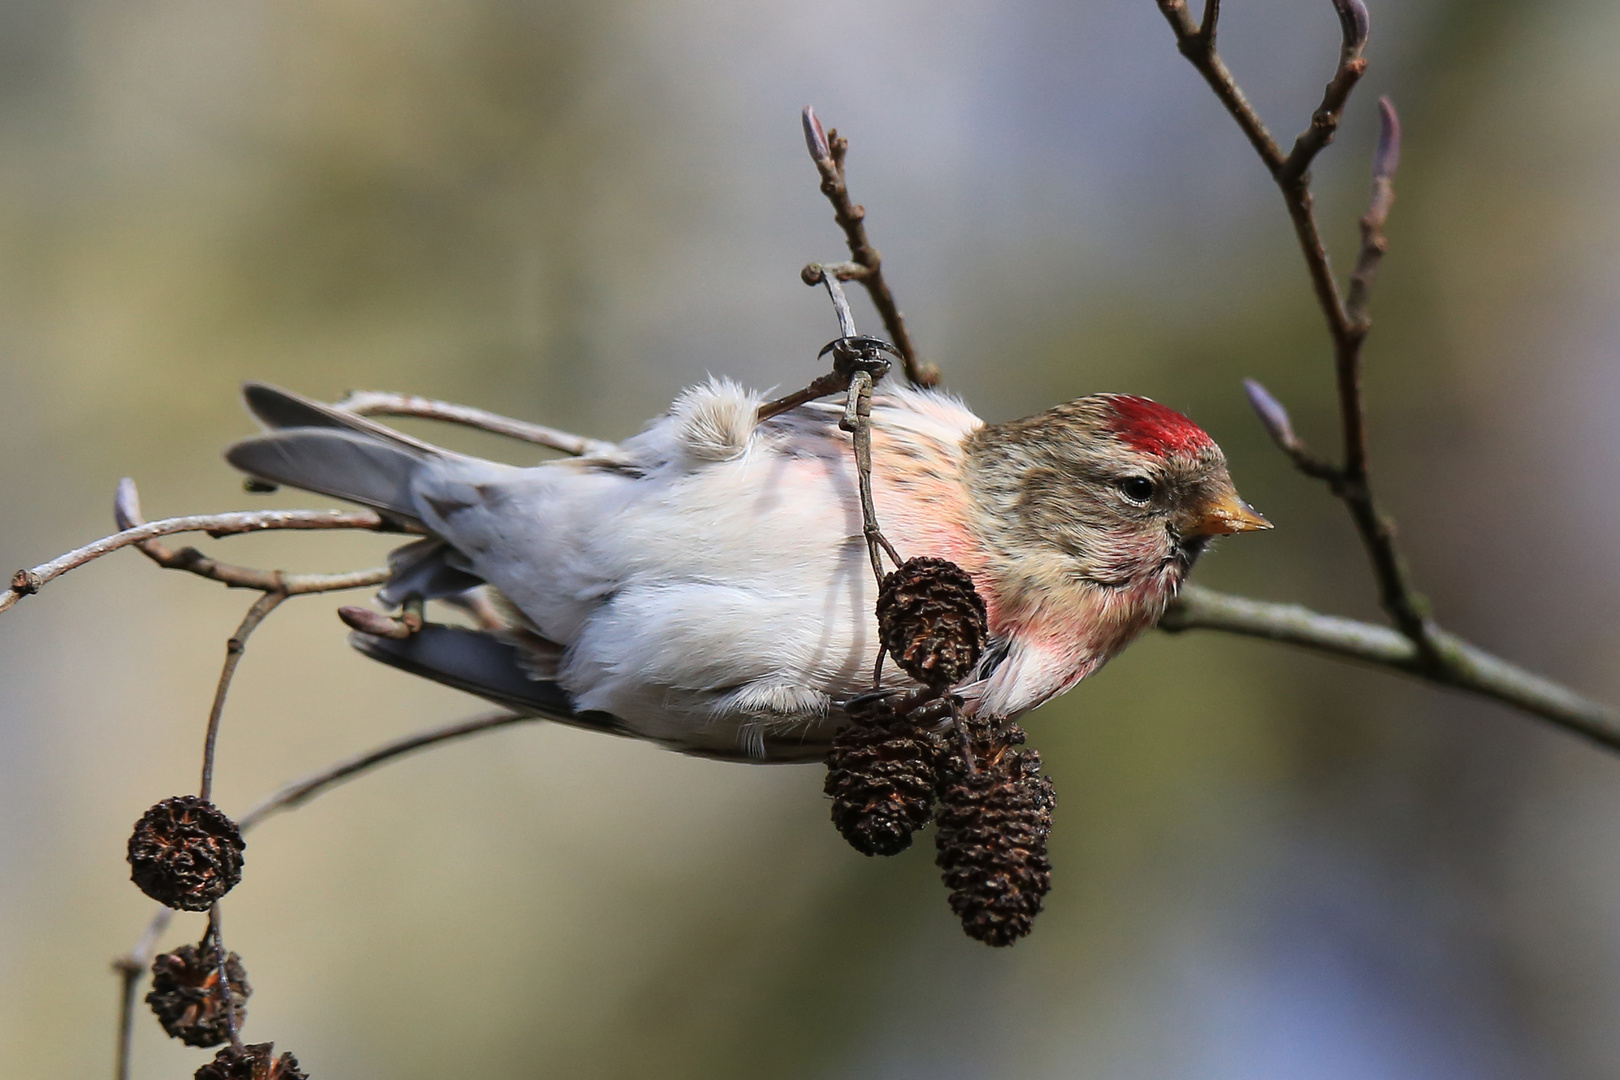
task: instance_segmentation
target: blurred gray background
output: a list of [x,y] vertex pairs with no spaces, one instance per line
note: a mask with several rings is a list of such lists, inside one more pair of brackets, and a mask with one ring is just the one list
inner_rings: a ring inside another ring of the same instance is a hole
[[[251,429],[235,390],[252,377],[328,398],[354,386],[434,394],[605,437],[625,436],[706,371],[779,387],[803,383],[835,324],[797,269],[843,251],[797,129],[805,102],[851,136],[850,179],[921,346],[984,416],[1007,419],[1092,390],[1144,392],[1192,414],[1227,447],[1239,485],[1279,528],[1230,543],[1198,568],[1203,583],[1375,617],[1367,574],[1341,509],[1266,446],[1238,390],[1243,375],[1265,379],[1320,447],[1334,441],[1328,350],[1282,207],[1244,141],[1176,49],[1151,0],[733,1],[8,0],[0,9],[0,564],[27,566],[109,531],[116,478],[137,477],[150,516],[320,501],[244,495],[218,449]],[[246,1036],[293,1050],[317,1078],[851,1078],[1586,1078],[1620,1073],[1620,760],[1487,704],[1270,646],[1210,635],[1153,636],[1027,724],[1058,785],[1054,893],[1031,938],[1003,952],[964,939],[945,905],[929,838],[892,861],[855,856],[829,826],[817,768],[725,766],[546,725],[514,729],[397,764],[258,830],[226,926],[255,986]],[[1526,3],[1373,0],[1372,69],[1316,175],[1329,242],[1349,264],[1382,92],[1399,103],[1408,139],[1368,357],[1376,472],[1420,582],[1453,628],[1591,693],[1619,700],[1620,496],[1620,197],[1620,6],[1602,0]],[[222,644],[252,597],[154,568],[131,551],[73,573],[0,618],[0,1071],[8,1078],[109,1075],[116,991],[107,962],[132,944],[151,907],[127,881],[122,844],[145,805],[191,786]],[[476,711],[476,701],[376,666],[348,651],[328,596],[290,602],[253,639],[224,723],[217,800],[235,813],[287,778],[400,733]],[[1328,0],[1228,0],[1222,49],[1279,137],[1293,139],[1332,69],[1338,28]],[[309,534],[220,541],[224,557],[312,572],[375,564],[385,538]],[[143,1010],[134,1054],[137,1077],[188,1076],[207,1056],[166,1041]],[[454,446],[524,460],[524,448],[437,430]],[[196,916],[177,919],[175,944],[201,932]]]

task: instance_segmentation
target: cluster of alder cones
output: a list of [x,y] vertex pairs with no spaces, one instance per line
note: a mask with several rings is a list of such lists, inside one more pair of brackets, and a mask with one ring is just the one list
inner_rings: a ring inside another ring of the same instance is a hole
[[[202,941],[155,957],[152,966],[152,989],[145,999],[168,1036],[202,1049],[229,1043],[195,1073],[195,1080],[308,1080],[292,1053],[274,1054],[272,1043],[242,1044],[238,1032],[246,1016],[246,1001],[251,991],[241,959],[234,951],[221,955],[212,919]],[[188,795],[169,797],[150,808],[136,825],[127,846],[132,880],[147,896],[178,911],[207,911],[242,879],[244,842],[237,824],[202,797]]]
[[1056,794],[1035,750],[1023,748],[1024,732],[1015,724],[964,715],[950,689],[963,681],[980,661],[986,642],[986,609],[968,574],[950,561],[926,557],[909,559],[884,579],[876,610],[885,652],[922,687],[909,695],[875,692],[855,698],[845,707],[853,722],[835,736],[827,761],[826,794],[832,797],[832,821],[853,848],[867,855],[894,855],[910,846],[914,833],[934,821],[938,863],[950,893],[949,902],[968,935],[993,946],[1006,946],[1029,933],[1051,883],[1047,846]]

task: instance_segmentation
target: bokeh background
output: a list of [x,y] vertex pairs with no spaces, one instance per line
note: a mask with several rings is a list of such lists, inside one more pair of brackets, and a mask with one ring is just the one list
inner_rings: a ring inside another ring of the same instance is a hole
[[[1375,617],[1366,571],[1342,511],[1266,446],[1238,390],[1241,376],[1264,378],[1319,446],[1334,436],[1327,346],[1281,206],[1245,143],[1184,60],[1150,0],[827,0],[813,5],[734,0],[262,0],[7,0],[0,8],[0,564],[27,566],[109,530],[114,481],[136,476],[150,516],[319,500],[245,495],[217,451],[250,429],[235,387],[255,377],[328,398],[356,386],[434,394],[601,436],[625,436],[706,371],[782,387],[803,383],[834,328],[825,299],[798,283],[799,266],[843,251],[797,130],[806,101],[851,135],[850,178],[922,348],[985,416],[1005,419],[1096,389],[1146,393],[1191,413],[1228,448],[1241,487],[1279,528],[1229,543],[1198,568],[1203,583]],[[817,768],[728,766],[544,725],[509,730],[394,765],[258,830],[226,926],[255,986],[246,1035],[295,1051],[314,1076],[352,1078],[1387,1078],[1608,1077],[1620,1063],[1620,760],[1492,705],[1248,640],[1157,633],[1027,724],[1058,785],[1054,893],[1030,940],[994,952],[960,935],[923,842],[892,861],[855,856],[829,827]],[[1419,580],[1455,630],[1591,693],[1620,700],[1620,468],[1620,66],[1620,7],[1607,0],[1373,0],[1372,69],[1316,173],[1328,238],[1345,267],[1365,190],[1378,93],[1400,104],[1408,138],[1368,361],[1377,475]],[[107,963],[132,944],[151,907],[126,881],[123,840],[145,805],[191,786],[222,644],[251,597],[152,567],[131,551],[74,573],[0,618],[0,1071],[8,1078],[110,1075],[116,988]],[[223,726],[218,800],[229,812],[336,756],[478,709],[476,701],[371,664],[346,649],[332,596],[290,602],[253,639]],[[1228,0],[1222,50],[1282,139],[1304,124],[1335,59],[1337,24],[1327,0]],[[305,535],[226,540],[212,549],[247,562],[323,571],[375,564],[387,542],[374,536]],[[137,1077],[188,1076],[207,1056],[168,1042],[143,1012],[134,1052]],[[523,460],[524,448],[440,430],[454,446]],[[168,940],[197,935],[201,917],[182,917]]]

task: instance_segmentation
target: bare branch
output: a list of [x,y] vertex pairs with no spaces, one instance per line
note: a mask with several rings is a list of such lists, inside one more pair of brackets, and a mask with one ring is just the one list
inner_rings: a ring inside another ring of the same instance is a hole
[[536,721],[539,717],[504,712],[490,714],[423,731],[385,744],[341,761],[284,786],[254,806],[236,820],[244,833],[278,812],[296,808],[341,784],[387,762],[427,747],[515,724]]
[[121,1006],[115,1062],[115,1080],[129,1080],[135,1004],[141,979],[146,974],[155,953],[157,944],[172,919],[173,909],[159,905],[142,936],[129,953],[113,961],[113,968],[121,977]]
[[38,592],[44,585],[67,572],[120,549],[164,536],[187,532],[205,532],[215,537],[276,530],[311,530],[354,529],[378,532],[420,532],[418,528],[383,516],[373,511],[269,510],[186,516],[160,520],[120,531],[32,568],[17,571],[8,590],[0,595],[0,612],[7,610],[23,597]]
[[1157,0],[1159,8],[1175,33],[1179,50],[1201,74],[1238,124],[1274,177],[1281,168],[1285,159],[1277,143],[1240,88],[1215,49],[1216,29],[1219,13],[1218,0],[1205,3],[1203,25],[1194,22],[1184,0]]
[[222,917],[220,904],[217,900],[210,906],[206,935],[212,939],[217,967],[218,991],[224,1006],[223,1010],[231,1046],[239,1053],[243,1048],[236,1012],[230,1001],[231,995],[228,962],[228,953],[222,936]]
[[472,407],[412,395],[388,392],[353,390],[333,406],[361,416],[407,416],[438,420],[467,426],[556,450],[576,457],[610,451],[614,444],[503,416]]
[[[1363,0],[1333,0],[1342,29],[1341,61],[1311,124],[1285,160],[1273,156],[1274,144],[1254,142],[1282,194],[1333,342],[1344,457],[1339,466],[1329,466],[1305,452],[1296,438],[1293,448],[1279,443],[1303,473],[1325,482],[1345,504],[1365,548],[1378,586],[1380,603],[1395,624],[1435,665],[1439,663],[1426,601],[1412,589],[1394,543],[1394,525],[1376,506],[1369,483],[1365,411],[1361,383],[1361,351],[1370,323],[1365,304],[1375,270],[1386,245],[1382,230],[1393,196],[1393,172],[1399,156],[1399,128],[1392,105],[1381,103],[1382,131],[1375,169],[1373,205],[1363,222],[1363,248],[1352,287],[1354,315],[1342,300],[1315,217],[1307,166],[1332,137],[1349,94],[1367,66],[1362,54],[1370,29]],[[1182,0],[1158,0],[1183,51],[1211,84],[1253,143],[1252,125],[1258,123],[1214,50],[1212,21],[1207,36],[1194,26]],[[1274,438],[1278,437],[1259,401],[1255,403]]]
[[1392,629],[1317,614],[1296,606],[1264,603],[1188,587],[1160,624],[1169,631],[1204,627],[1286,642],[1394,669],[1508,703],[1612,749],[1620,749],[1620,713],[1503,661],[1437,627],[1424,600],[1411,586],[1395,543],[1395,526],[1377,507],[1369,482],[1365,409],[1361,383],[1361,349],[1370,327],[1369,294],[1387,243],[1383,231],[1394,197],[1393,182],[1401,148],[1399,118],[1387,98],[1380,101],[1381,134],[1374,160],[1372,198],[1361,224],[1361,246],[1346,302],[1341,297],[1314,215],[1308,170],[1316,155],[1332,140],[1348,97],[1367,66],[1362,54],[1370,30],[1364,0],[1333,0],[1343,30],[1339,65],[1309,126],[1283,159],[1214,49],[1219,0],[1207,0],[1202,26],[1194,26],[1183,0],[1158,0],[1184,54],[1202,73],[1256,149],[1282,193],[1333,341],[1344,458],[1337,466],[1315,457],[1293,430],[1286,408],[1257,382],[1246,379],[1247,396],[1270,437],[1303,474],[1325,482],[1346,507],[1366,551],[1377,585],[1381,605],[1396,627]]
[[1348,97],[1366,69],[1367,63],[1362,54],[1370,32],[1369,16],[1362,0],[1333,0],[1341,22],[1342,39],[1339,63],[1308,128],[1297,139],[1288,157],[1275,173],[1278,183],[1285,187],[1301,181],[1317,154],[1331,142],[1337,130]]
[[1170,632],[1211,629],[1304,647],[1327,654],[1401,672],[1511,705],[1611,750],[1620,750],[1620,712],[1495,656],[1443,630],[1432,631],[1439,665],[1429,660],[1414,641],[1394,629],[1340,617],[1319,614],[1300,605],[1265,602],[1188,585],[1160,622],[1160,628]]
[[[134,545],[161,567],[189,572],[223,583],[232,588],[248,588],[268,592],[282,592],[290,596],[377,586],[387,581],[391,572],[387,566],[342,574],[291,574],[278,570],[264,570],[220,562],[189,546],[178,550],[172,549],[156,540],[146,540]],[[121,531],[147,524],[142,515],[138,491],[132,478],[123,478],[119,483],[115,500],[115,520]]]
[[199,796],[203,801],[211,801],[216,740],[223,711],[235,670],[245,649],[248,638],[261,622],[287,598],[287,592],[278,590],[267,592],[255,601],[234,633],[227,641],[225,658],[211,708],[206,730]]
[[836,222],[844,233],[856,269],[840,268],[838,275],[842,280],[857,280],[865,287],[903,361],[906,377],[915,386],[929,387],[939,384],[940,374],[937,366],[921,362],[903,317],[883,275],[881,254],[870,243],[864,226],[865,208],[853,203],[846,187],[844,162],[849,142],[835,130],[825,133],[811,106],[806,106],[802,114],[807,146],[821,176],[820,190],[833,206]]

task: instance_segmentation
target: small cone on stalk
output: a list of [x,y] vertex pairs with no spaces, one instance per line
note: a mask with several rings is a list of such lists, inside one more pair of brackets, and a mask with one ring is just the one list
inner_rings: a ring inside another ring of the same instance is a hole
[[995,947],[1007,946],[1029,933],[1052,882],[1047,846],[1056,798],[1050,778],[1040,774],[1041,763],[1037,750],[1020,748],[1025,733],[1013,723],[998,731],[992,721],[967,719],[965,741],[946,736],[949,750],[940,761],[939,805],[935,815],[937,862],[950,893],[949,902],[968,935]]
[[309,1080],[308,1075],[299,1069],[297,1059],[290,1053],[284,1053],[277,1058],[273,1053],[273,1043],[249,1044],[240,1048],[228,1047],[221,1050],[212,1061],[199,1068],[194,1075],[194,1080]]
[[894,661],[910,676],[926,686],[941,690],[954,686],[968,676],[981,657],[987,638],[987,610],[969,575],[954,563],[936,557],[910,558],[884,578],[876,606],[882,644]]
[[147,896],[173,909],[198,912],[207,910],[241,880],[245,843],[236,824],[208,801],[192,795],[168,797],[150,808],[135,826],[127,846],[132,880]]
[[938,737],[918,726],[910,716],[897,716],[890,702],[873,694],[846,707],[854,721],[835,735],[827,760],[828,771],[824,791],[832,800],[831,819],[845,839],[861,854],[891,856],[909,848],[914,833],[926,827],[932,815],[937,781],[934,760],[941,748]]
[[156,956],[152,966],[152,989],[145,999],[167,1034],[190,1046],[209,1047],[222,1044],[230,1038],[231,1019],[227,1012],[227,996],[236,1027],[240,1028],[246,1017],[246,1000],[251,992],[240,958],[234,951],[225,957],[226,993],[221,991],[219,954],[212,941],[206,940],[198,945],[185,945],[172,952]]

